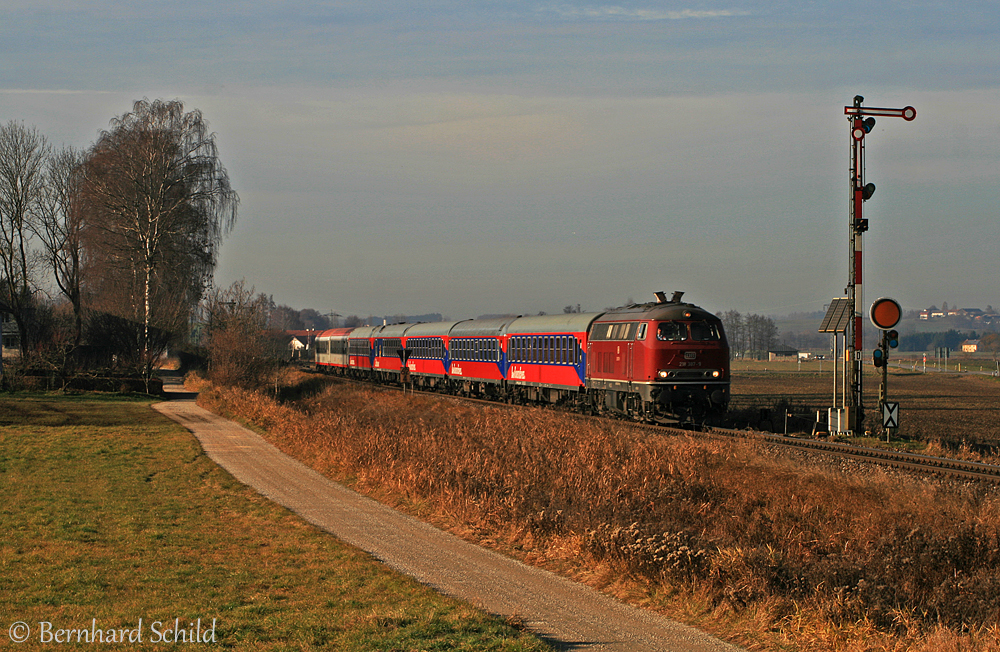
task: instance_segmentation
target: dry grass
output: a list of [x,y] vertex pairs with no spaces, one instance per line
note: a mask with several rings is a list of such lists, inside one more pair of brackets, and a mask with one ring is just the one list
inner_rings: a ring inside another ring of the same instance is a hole
[[262,427],[275,444],[323,473],[470,538],[563,572],[756,649],[844,650],[1000,650],[1000,496],[990,489],[954,486],[867,470],[856,474],[779,454],[751,443],[703,441],[685,437],[652,436],[617,422],[585,420],[553,412],[470,406],[442,398],[407,395],[338,383],[323,388],[305,383],[305,397],[282,405],[259,394],[231,390],[202,392],[203,405]]

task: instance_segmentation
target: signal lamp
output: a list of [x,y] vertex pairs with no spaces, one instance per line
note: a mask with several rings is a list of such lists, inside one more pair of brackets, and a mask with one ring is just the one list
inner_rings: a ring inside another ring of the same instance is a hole
[[866,133],[870,133],[875,125],[876,121],[874,117],[867,117],[863,122],[863,127]]
[[875,349],[873,352],[873,362],[874,366],[878,368],[882,367],[885,363],[885,355],[881,349]]
[[886,333],[886,339],[887,345],[891,348],[897,348],[899,343],[898,341],[899,335],[897,330],[891,330]]
[[874,183],[867,183],[862,189],[862,195],[864,200],[866,201],[871,198],[875,191],[876,187]]

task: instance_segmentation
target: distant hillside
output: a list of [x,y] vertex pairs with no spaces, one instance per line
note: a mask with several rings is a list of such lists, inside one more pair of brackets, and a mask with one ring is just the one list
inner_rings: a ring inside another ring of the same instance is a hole
[[[907,335],[956,332],[962,339],[971,334],[981,335],[986,332],[999,330],[996,325],[985,325],[960,316],[921,320],[917,311],[910,311],[905,313],[897,328],[901,336],[901,345],[904,350],[924,350],[920,348],[915,349],[910,346],[920,343],[932,348],[934,342],[942,339],[923,336],[907,343]],[[793,313],[788,315],[772,317],[779,330],[779,342],[804,350],[821,350],[830,349],[832,335],[817,333],[826,312],[818,311],[810,313]],[[865,343],[874,343],[879,334],[866,314],[863,319]],[[952,340],[960,339],[952,334],[946,345],[954,347]]]

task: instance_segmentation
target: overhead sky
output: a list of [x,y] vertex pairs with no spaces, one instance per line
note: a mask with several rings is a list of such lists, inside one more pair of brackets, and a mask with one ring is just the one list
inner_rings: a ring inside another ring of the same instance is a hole
[[1000,306],[1000,12],[988,1],[790,1],[590,2],[471,0],[256,0],[0,0],[0,121],[17,120],[38,128],[54,145],[87,146],[138,98],[178,99],[207,118],[241,203],[238,223],[222,246],[215,284],[224,287],[240,279],[283,304],[345,315],[442,313],[457,319],[489,313],[559,312],[566,304],[594,310],[677,290],[704,308],[774,314],[822,310],[848,283],[849,133],[844,108],[860,93],[869,107],[916,107],[916,121],[880,117],[866,140],[866,178],[878,187],[865,209],[865,303],[889,295],[911,310],[945,302],[963,307]]

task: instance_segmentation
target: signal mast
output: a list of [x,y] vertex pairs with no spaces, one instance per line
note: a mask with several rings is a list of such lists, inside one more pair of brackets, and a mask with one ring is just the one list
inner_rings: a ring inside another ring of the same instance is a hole
[[846,289],[849,314],[853,315],[853,324],[846,329],[845,362],[849,367],[850,389],[847,407],[849,428],[857,432],[863,431],[864,408],[863,403],[863,375],[862,371],[863,351],[862,318],[859,308],[863,304],[862,271],[863,234],[869,229],[868,220],[863,217],[863,205],[875,192],[875,183],[865,183],[864,168],[865,137],[875,125],[875,117],[899,117],[911,122],[916,116],[916,110],[911,105],[900,109],[862,107],[864,97],[856,95],[853,106],[846,106],[844,110],[850,125],[850,185],[851,191],[849,231],[850,239],[849,281]]

